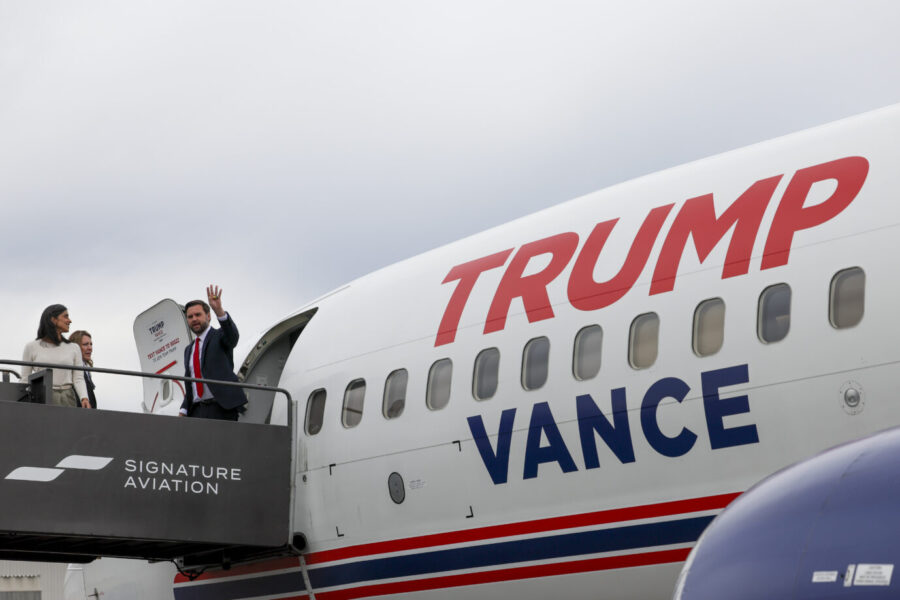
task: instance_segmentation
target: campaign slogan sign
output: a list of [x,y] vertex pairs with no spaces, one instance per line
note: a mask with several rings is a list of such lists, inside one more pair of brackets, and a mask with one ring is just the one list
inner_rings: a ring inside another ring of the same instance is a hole
[[[166,298],[136,317],[133,329],[142,371],[170,375],[184,375],[183,357],[185,348],[191,343],[192,338],[182,307],[173,300]],[[185,395],[184,382],[146,378],[143,382],[143,411],[151,413],[176,414]]]

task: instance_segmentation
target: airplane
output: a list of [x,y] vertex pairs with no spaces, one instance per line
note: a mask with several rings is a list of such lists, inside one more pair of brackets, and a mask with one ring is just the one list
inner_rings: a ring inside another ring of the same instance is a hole
[[675,600],[791,598],[828,598],[861,599],[896,598],[899,582],[893,570],[900,559],[900,550],[896,542],[896,507],[900,497],[900,484],[896,476],[896,459],[900,445],[900,428],[894,428],[835,448],[784,469],[757,484],[728,506],[706,529],[685,563],[676,588]]
[[[179,575],[173,566],[100,559],[79,573],[87,594],[132,598],[138,584],[168,589],[176,600],[216,598],[343,599],[390,596],[404,599],[545,598],[671,598],[680,569],[702,532],[717,514],[761,478],[827,448],[900,424],[894,398],[900,352],[893,336],[900,293],[895,277],[900,204],[892,200],[900,184],[896,144],[900,131],[900,104],[656,173],[558,205],[366,275],[306,304],[265,331],[238,370],[244,382],[282,386],[299,400],[293,519],[305,542],[301,555]],[[255,420],[286,424],[288,408],[269,392],[250,392]]]

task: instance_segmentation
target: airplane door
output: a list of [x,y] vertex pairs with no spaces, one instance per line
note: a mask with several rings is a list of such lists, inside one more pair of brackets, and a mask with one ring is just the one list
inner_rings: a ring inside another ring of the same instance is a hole
[[[165,299],[138,315],[134,321],[133,330],[140,361],[141,371],[169,375],[182,375],[183,371],[181,366],[185,349],[193,339],[181,305],[170,299]],[[185,395],[184,383],[179,381],[144,378],[142,409],[147,413],[174,415],[178,413]]]
[[[250,352],[238,372],[239,379],[249,384],[277,387],[289,355],[294,345],[305,327],[318,309],[314,308],[284,320],[265,333]],[[275,391],[255,390],[246,390],[248,398],[247,411],[240,416],[240,421],[258,423],[287,424],[287,407],[283,396],[277,402]]]

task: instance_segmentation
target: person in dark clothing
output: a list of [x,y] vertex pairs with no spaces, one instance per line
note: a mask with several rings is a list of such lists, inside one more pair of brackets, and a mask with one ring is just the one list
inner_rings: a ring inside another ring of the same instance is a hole
[[[83,366],[93,367],[92,353],[93,349],[92,337],[90,333],[84,330],[78,330],[69,335],[70,342],[78,344],[81,352]],[[97,405],[95,393],[95,385],[91,373],[88,371],[83,372],[90,408],[96,409]]]
[[[226,381],[237,382],[239,378],[234,374],[233,351],[240,337],[234,321],[222,306],[222,290],[217,286],[209,285],[207,289],[208,303],[198,300],[189,301],[184,308],[189,327],[197,338],[185,349],[185,376]],[[239,413],[243,412],[247,399],[243,391],[238,387],[192,382],[186,386],[185,396],[179,415],[186,416],[237,421]],[[220,328],[210,328],[211,309],[216,315]]]

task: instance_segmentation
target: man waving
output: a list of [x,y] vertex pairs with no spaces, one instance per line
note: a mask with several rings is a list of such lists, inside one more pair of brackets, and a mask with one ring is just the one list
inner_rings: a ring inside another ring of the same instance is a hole
[[[222,307],[222,290],[217,286],[209,285],[207,289],[208,303],[198,300],[189,301],[184,308],[189,327],[197,338],[185,349],[185,376],[189,377],[238,382],[234,373],[233,352],[239,338],[238,330],[230,316]],[[237,421],[239,413],[244,411],[247,398],[241,388],[212,383],[191,382],[187,385],[185,396],[180,412],[181,416]],[[210,327],[210,308],[214,311],[220,325],[218,329]]]

